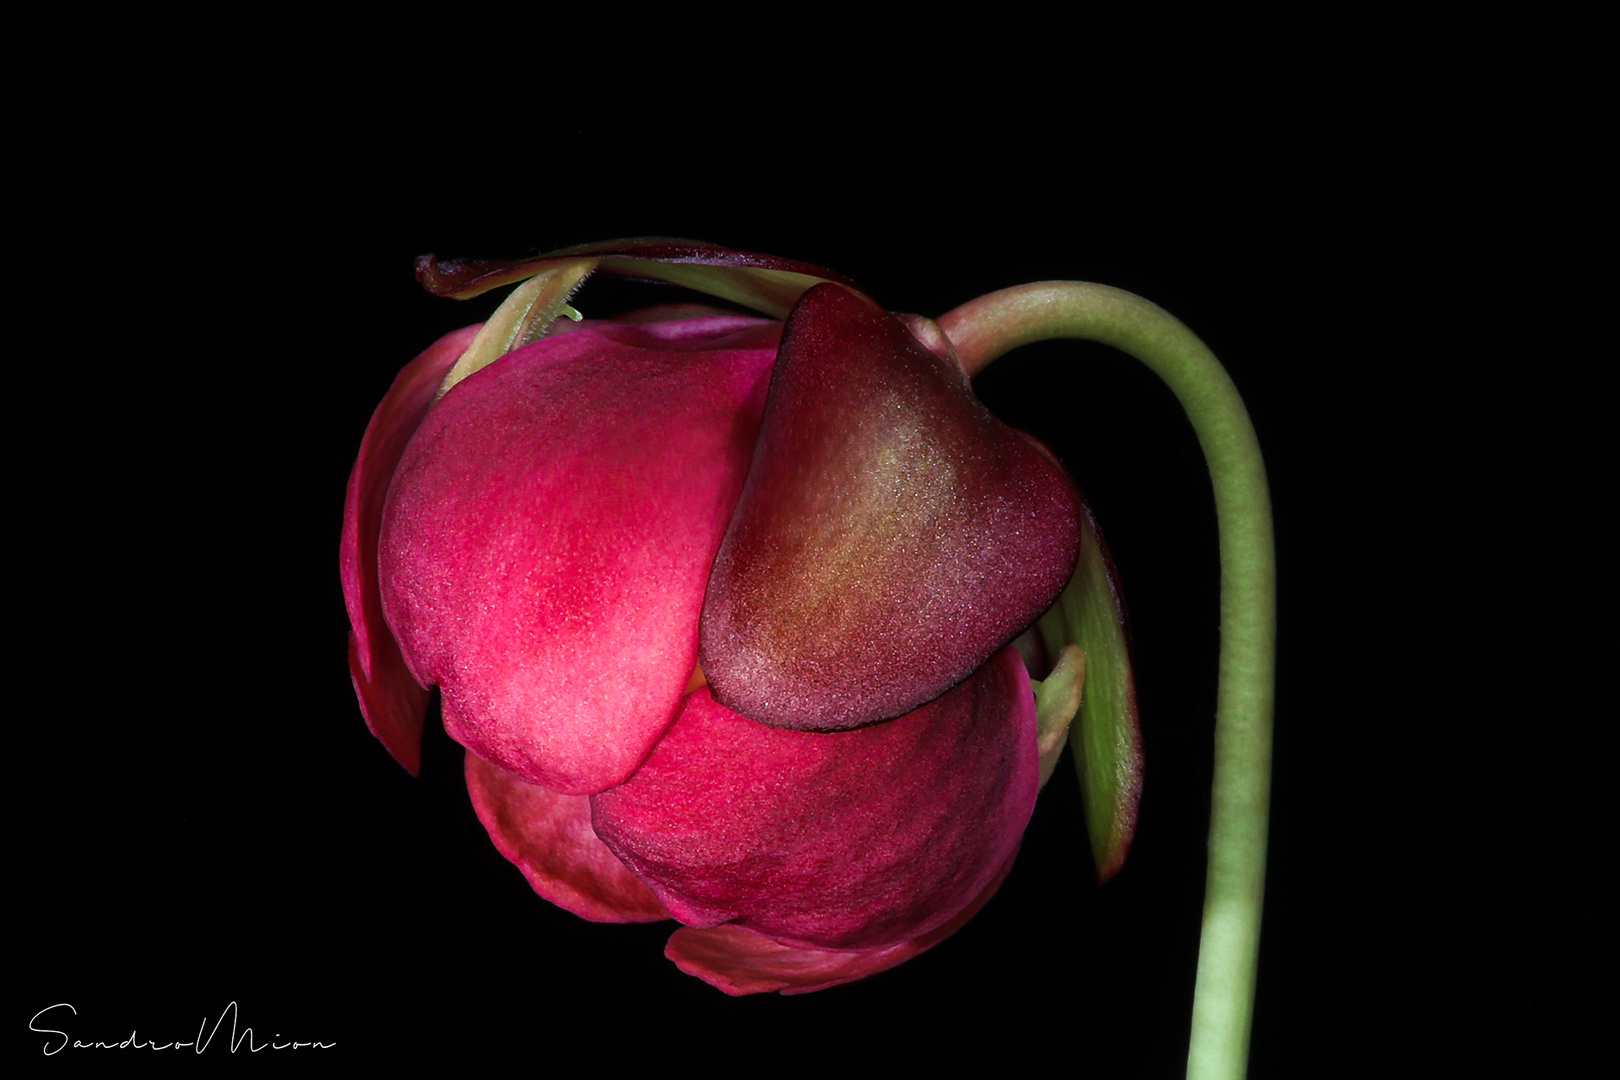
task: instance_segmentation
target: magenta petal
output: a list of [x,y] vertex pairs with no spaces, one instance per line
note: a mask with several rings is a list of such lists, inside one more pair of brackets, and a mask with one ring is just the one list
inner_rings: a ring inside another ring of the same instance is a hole
[[789,995],[811,992],[862,979],[899,965],[949,937],[978,912],[998,890],[1013,865],[1010,857],[990,884],[966,909],[940,928],[900,944],[875,950],[853,952],[809,949],[783,945],[741,927],[728,925],[705,929],[684,927],[674,932],[666,947],[666,956],[681,969],[734,996],[777,991]]
[[598,839],[591,826],[589,796],[559,794],[537,785],[528,784],[468,752],[465,764],[466,781],[476,812],[499,851],[521,870],[536,892],[559,906],[589,920],[604,922],[644,922],[670,918],[655,895]]
[[438,340],[400,372],[369,423],[348,484],[340,557],[342,581],[351,625],[350,670],[367,724],[395,758],[414,775],[419,771],[421,733],[429,695],[411,676],[383,616],[377,566],[378,535],[388,488],[404,449],[428,412],[440,382],[480,329],[475,325],[453,332]]
[[1055,459],[1029,437],[1000,423],[979,403],[941,334],[921,343],[901,320],[839,285],[823,284],[806,292],[786,324],[754,461],[710,579],[701,625],[701,663],[716,700],[763,723],[806,730],[842,730],[905,713],[959,682],[1051,605],[1074,568],[1079,539],[1077,494]]
[[348,654],[351,679],[367,726],[394,758],[414,776],[420,773],[421,738],[430,694],[412,677],[392,636],[374,641],[370,653],[370,675],[365,670],[366,663],[358,633],[351,632]]
[[446,730],[476,754],[526,781],[575,795],[604,790],[629,776],[676,713],[696,662],[696,623],[709,566],[739,488],[754,441],[779,324],[726,315],[664,324],[589,323],[520,348],[455,386],[429,414],[401,461],[384,517],[380,552],[385,609],[414,675],[439,687]]
[[678,719],[630,782],[592,798],[594,828],[603,841],[650,886],[677,920],[699,928],[734,923],[788,945],[816,949],[878,949],[937,930],[973,902],[1016,849],[1035,800],[1038,763],[1033,695],[1020,657],[1009,647],[969,679],[936,700],[898,719],[849,732],[818,734],[766,727],[713,702],[705,687],[690,695]]

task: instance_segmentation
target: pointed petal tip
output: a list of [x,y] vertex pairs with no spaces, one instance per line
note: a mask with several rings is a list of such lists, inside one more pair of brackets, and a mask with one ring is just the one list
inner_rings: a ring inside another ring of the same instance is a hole
[[1073,644],[1085,651],[1084,689],[1069,743],[1084,802],[1088,832],[1099,878],[1105,882],[1122,868],[1134,834],[1143,782],[1143,748],[1130,651],[1129,631],[1118,573],[1091,508],[1082,502],[1082,538],[1080,555],[1073,576],[1056,603],[1039,621],[1040,634],[1048,650],[1055,652]]
[[367,727],[401,766],[413,776],[420,775],[421,740],[429,697],[428,691],[420,687],[409,674],[394,648],[392,658],[374,659],[369,676],[364,669],[355,634],[351,634],[348,653],[351,677]]

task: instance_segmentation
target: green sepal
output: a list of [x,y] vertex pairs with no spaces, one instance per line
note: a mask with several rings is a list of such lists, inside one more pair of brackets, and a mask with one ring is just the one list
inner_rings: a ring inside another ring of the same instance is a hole
[[1070,644],[1062,648],[1046,680],[1030,680],[1036,696],[1037,728],[1037,749],[1039,760],[1039,788],[1043,789],[1055,770],[1058,757],[1068,740],[1069,730],[1082,699],[1086,665],[1085,653],[1078,645]]
[[803,292],[822,281],[833,281],[860,291],[854,282],[840,274],[812,264],[680,238],[644,237],[581,245],[520,260],[440,260],[432,254],[417,259],[417,276],[425,288],[436,295],[467,299],[496,287],[521,281],[566,262],[588,260],[604,273],[668,282],[724,299],[777,319],[785,318]]
[[1058,656],[1065,645],[1078,645],[1085,653],[1083,692],[1077,718],[1070,731],[1069,743],[1079,778],[1089,837],[1100,882],[1109,879],[1122,867],[1134,833],[1142,781],[1142,751],[1124,608],[1115,569],[1089,507],[1083,507],[1080,554],[1073,576],[1054,606],[1037,624],[1049,655]]
[[447,374],[436,394],[435,401],[464,379],[508,353],[546,335],[558,317],[567,317],[576,322],[581,317],[567,302],[597,264],[593,259],[571,259],[550,265],[518,286],[482,326],[467,349]]

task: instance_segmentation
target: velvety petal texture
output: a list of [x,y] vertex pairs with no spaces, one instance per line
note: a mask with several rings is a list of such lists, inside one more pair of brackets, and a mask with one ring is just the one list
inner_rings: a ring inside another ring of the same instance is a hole
[[823,283],[805,293],[787,321],[757,448],[744,490],[715,564],[702,616],[701,662],[716,700],[762,723],[804,730],[842,730],[900,715],[957,684],[1048,608],[1071,576],[1079,546],[1078,495],[1057,461],[1031,438],[999,422],[978,402],[942,334],[925,346],[902,321],[844,286]]
[[[665,952],[680,968],[729,993],[803,993],[871,976],[943,941],[990,899],[1010,869],[1038,792],[1041,746],[1053,758],[1069,718],[1085,714],[1089,664],[1110,671],[1107,636],[1047,642],[1060,663],[1043,686],[1044,745],[1031,680],[1013,640],[1059,596],[1081,550],[1078,493],[1036,440],[997,422],[976,400],[950,341],[930,319],[889,314],[838,274],[805,262],[654,236],[591,244],[512,261],[418,261],[418,277],[432,293],[460,298],[515,285],[487,322],[445,337],[403,370],[369,424],[348,488],[342,549],[353,680],[369,725],[402,765],[418,770],[423,717],[436,686],[446,731],[467,748],[464,778],[490,840],[541,896],[587,919],[612,922],[680,921]],[[678,285],[767,316],[756,318],[682,300],[610,320],[579,320],[574,291],[600,273]]]
[[384,610],[416,678],[439,687],[446,729],[477,755],[526,781],[572,795],[599,791],[625,781],[675,715],[695,664],[697,619],[709,568],[752,452],[780,325],[759,319],[727,316],[662,323],[588,323],[522,347],[456,385],[431,411],[400,461],[383,519],[379,558]]
[[1038,772],[1033,692],[1019,655],[1008,647],[970,678],[937,700],[893,721],[843,733],[818,734],[766,727],[715,703],[705,687],[689,696],[680,716],[630,782],[592,798],[594,829],[611,850],[648,883],[674,917],[695,928],[732,924],[793,947],[837,950],[885,948],[927,934],[952,920],[981,894],[1016,849],[1034,805]]
[[561,907],[590,920],[606,922],[659,921],[671,917],[653,893],[598,838],[591,827],[589,796],[561,794],[523,781],[468,752],[465,763],[466,782],[476,811],[499,852],[521,870],[537,893]]
[[386,496],[404,450],[428,412],[441,381],[481,328],[476,324],[442,337],[400,372],[369,423],[348,484],[340,558],[341,577],[352,629],[349,653],[351,674],[368,726],[405,768],[415,775],[420,768],[420,743],[428,692],[411,676],[383,614],[377,564],[378,539]]
[[999,889],[1014,861],[1009,857],[993,880],[967,908],[941,927],[897,945],[865,951],[820,950],[784,945],[733,924],[704,929],[684,927],[671,936],[665,955],[685,971],[734,996],[765,992],[780,992],[785,995],[805,993],[863,979],[889,969],[929,949],[951,935],[975,915]]

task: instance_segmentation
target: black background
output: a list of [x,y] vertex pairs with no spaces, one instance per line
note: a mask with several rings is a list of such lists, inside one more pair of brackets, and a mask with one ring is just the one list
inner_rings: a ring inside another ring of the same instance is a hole
[[[1217,625],[1214,517],[1197,447],[1168,392],[1126,358],[1099,348],[1050,344],[1004,358],[982,379],[985,400],[1060,452],[1107,530],[1131,605],[1148,766],[1140,829],[1126,870],[1105,888],[1091,882],[1071,772],[1047,789],[1009,882],[981,915],[940,948],[870,982],[803,997],[729,1000],[662,959],[667,927],[589,925],[540,901],[486,840],[460,784],[459,748],[430,730],[422,778],[407,777],[364,729],[349,685],[336,554],[346,473],[371,410],[398,368],[437,336],[490,310],[421,294],[409,272],[414,255],[508,256],[621,235],[685,235],[823,264],[853,277],[890,308],[935,315],[991,289],[1050,277],[1103,281],[1154,299],[1205,337],[1245,394],[1272,470],[1282,587],[1273,841],[1252,1075],[1289,1076],[1557,1061],[1597,1030],[1598,1001],[1581,988],[1613,932],[1598,922],[1595,868],[1610,860],[1594,807],[1604,715],[1587,689],[1612,647],[1612,569],[1598,561],[1604,353],[1584,335],[1599,305],[1594,35],[1575,23],[1282,24],[1217,17],[933,26],[920,35],[804,16],[762,32],[640,23],[579,11],[517,24],[464,18],[354,28],[283,20],[253,33],[130,26],[57,65],[91,87],[83,105],[49,93],[23,123],[14,377],[14,726],[13,1053],[39,1071],[354,1068],[360,1063],[492,1064],[550,1075],[587,1069],[922,1070],[1056,1051],[1087,1077],[1175,1076],[1185,1053],[1201,894]],[[184,1058],[123,1050],[42,1055],[29,1016],[67,1001],[75,1038],[185,1038],[234,999],[258,1036],[336,1041],[334,1051]]]

